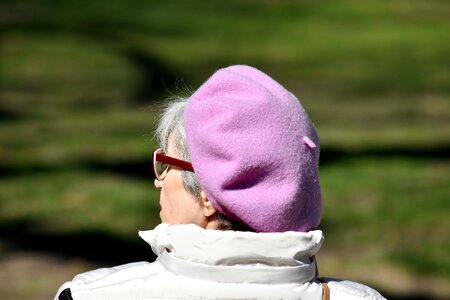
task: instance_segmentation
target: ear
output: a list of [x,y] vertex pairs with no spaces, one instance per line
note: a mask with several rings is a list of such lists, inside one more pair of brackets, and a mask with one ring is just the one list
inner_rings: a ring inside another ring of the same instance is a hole
[[200,193],[200,200],[202,204],[204,216],[206,217],[210,217],[217,213],[217,210],[209,200],[203,190]]

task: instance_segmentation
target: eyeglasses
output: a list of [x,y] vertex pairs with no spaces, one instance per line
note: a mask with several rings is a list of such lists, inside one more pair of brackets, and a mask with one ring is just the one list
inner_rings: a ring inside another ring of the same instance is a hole
[[153,170],[155,177],[159,180],[163,180],[167,173],[169,165],[175,166],[184,170],[194,172],[193,165],[189,162],[172,157],[168,156],[164,154],[162,149],[158,149],[153,152],[153,160],[152,158],[153,166]]

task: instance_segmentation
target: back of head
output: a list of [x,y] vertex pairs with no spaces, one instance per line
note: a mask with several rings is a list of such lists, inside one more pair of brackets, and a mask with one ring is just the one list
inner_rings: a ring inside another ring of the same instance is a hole
[[267,75],[252,67],[239,65],[218,70],[191,96],[185,108],[184,119],[188,147],[195,172],[206,195],[219,211],[231,219],[244,224],[259,232],[308,231],[317,228],[321,217],[322,205],[318,173],[319,143],[316,131],[305,111],[296,97]]

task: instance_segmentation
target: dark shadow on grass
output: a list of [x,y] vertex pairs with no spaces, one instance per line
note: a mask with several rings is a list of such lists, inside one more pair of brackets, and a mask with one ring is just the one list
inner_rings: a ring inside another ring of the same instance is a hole
[[89,170],[95,171],[110,172],[132,177],[136,177],[136,178],[153,180],[153,169],[151,158],[149,154],[148,159],[141,160],[125,161],[117,162],[119,163],[93,161],[87,162],[82,165]]
[[34,222],[26,220],[20,220],[12,222],[0,222],[0,239],[7,245],[7,249],[14,251],[33,251],[42,252],[64,258],[82,258],[99,264],[112,265],[117,265],[131,262],[142,261],[152,261],[156,258],[148,244],[136,235],[127,240],[98,231],[82,231],[65,235],[59,234],[51,234],[39,229],[39,225]]
[[[90,170],[94,172],[109,172],[125,176],[133,177],[146,180],[153,180],[153,175],[150,151],[148,157],[138,158],[131,159],[127,161],[122,160],[117,162],[103,161],[100,159],[85,160],[77,162],[73,162],[66,164],[50,165],[31,164],[17,168],[16,166],[3,163],[0,167],[0,177],[6,177],[27,174],[27,175],[44,172],[50,172],[68,170],[83,169]],[[365,149],[350,151],[346,151],[339,148],[323,148],[321,152],[320,165],[324,166],[343,161],[347,159],[364,158],[384,158],[388,159],[397,158],[408,158],[430,160],[450,159],[450,145],[443,144],[438,147],[428,148],[401,147],[373,149]]]
[[151,156],[147,158],[139,159],[131,159],[127,161],[112,162],[97,160],[85,160],[77,162],[71,162],[67,164],[50,165],[40,164],[33,164],[17,167],[13,165],[8,165],[6,164],[0,165],[0,178],[3,177],[37,174],[51,172],[59,172],[69,170],[78,170],[82,169],[94,172],[108,172],[139,179],[150,180],[154,180],[153,176]]
[[7,108],[3,107],[0,106],[0,123],[3,123],[17,121],[23,119],[23,116],[19,113],[17,111],[13,111]]
[[407,158],[430,159],[446,159],[450,158],[450,144],[444,144],[433,147],[428,147],[430,148],[408,146],[400,147],[370,148],[354,150],[347,150],[340,148],[328,147],[321,149],[320,160],[320,164],[323,165],[331,164],[345,159],[362,158]]

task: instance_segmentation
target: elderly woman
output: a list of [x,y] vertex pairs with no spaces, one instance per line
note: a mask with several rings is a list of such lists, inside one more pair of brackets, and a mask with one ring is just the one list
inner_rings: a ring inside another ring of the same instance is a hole
[[318,174],[319,142],[315,128],[296,97],[267,75],[250,66],[232,66],[215,72],[189,99],[180,99],[168,105],[159,123],[157,133],[161,148],[153,153],[155,185],[160,191],[161,223],[153,230],[139,232],[140,236],[149,244],[158,257],[154,263],[138,262],[107,269],[100,269],[78,275],[60,288],[55,299],[328,299],[385,299],[369,287],[354,282],[329,279],[319,279],[315,256],[323,241],[322,232],[317,229],[322,213],[322,205]]

